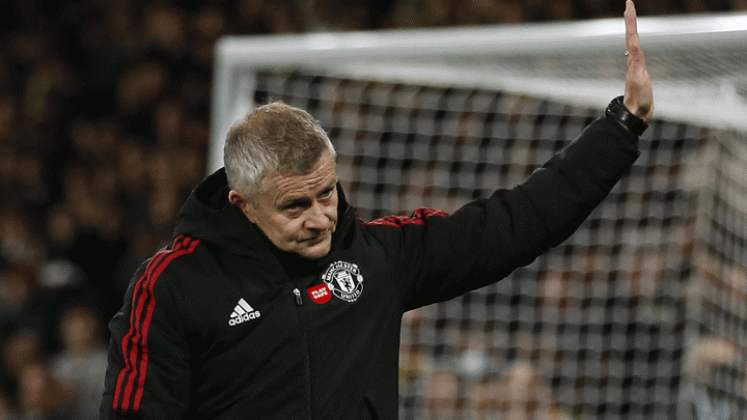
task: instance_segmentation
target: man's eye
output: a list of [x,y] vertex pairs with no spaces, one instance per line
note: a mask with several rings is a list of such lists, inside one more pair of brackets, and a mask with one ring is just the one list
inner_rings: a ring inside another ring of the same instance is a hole
[[297,211],[301,208],[301,204],[299,203],[291,203],[282,207],[283,212],[284,211],[293,212]]

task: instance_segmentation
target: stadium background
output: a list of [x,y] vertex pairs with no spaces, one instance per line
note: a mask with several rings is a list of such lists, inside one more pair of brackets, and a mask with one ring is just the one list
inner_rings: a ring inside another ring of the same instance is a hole
[[[144,1],[22,1],[0,0],[0,382],[0,419],[39,415],[43,418],[94,418],[105,361],[106,323],[117,308],[133,268],[169,239],[173,219],[188,192],[204,174],[209,128],[213,45],[219,36],[494,24],[620,17],[623,2],[585,0],[545,2],[431,0],[276,2],[257,0],[167,2]],[[499,285],[408,315],[402,337],[402,410],[404,418],[490,418],[490,412],[550,412],[554,417],[657,418],[671,414],[681,399],[698,398],[701,388],[713,399],[745,414],[744,353],[744,266],[735,249],[744,248],[744,231],[733,231],[743,201],[731,202],[722,190],[743,192],[745,184],[731,179],[743,172],[744,153],[733,136],[687,125],[656,122],[643,141],[644,156],[627,178],[573,239]],[[447,210],[475,194],[517,183],[595,115],[593,111],[489,91],[450,91],[412,86],[387,86],[348,80],[304,80],[304,75],[266,74],[257,90],[257,99],[276,97],[311,110],[335,136],[341,156],[341,178],[369,180],[346,185],[365,219],[412,208],[420,202]],[[388,138],[367,144],[373,130],[359,128],[360,96],[390,98],[365,112],[396,113],[393,99],[418,104],[406,122],[424,128],[428,140]],[[747,1],[682,1],[642,2],[637,5],[641,16],[747,10]],[[292,89],[300,81],[339,96],[309,98]],[[696,283],[706,303],[688,307],[689,283]],[[422,167],[397,151],[427,151]],[[391,177],[410,180],[408,187],[393,189]],[[443,187],[416,184],[422,179],[445,180]],[[533,402],[521,401],[529,389],[535,390]],[[472,120],[480,120],[482,133],[475,136]],[[486,126],[503,121],[503,131]],[[691,336],[703,337],[703,342],[687,342]]]

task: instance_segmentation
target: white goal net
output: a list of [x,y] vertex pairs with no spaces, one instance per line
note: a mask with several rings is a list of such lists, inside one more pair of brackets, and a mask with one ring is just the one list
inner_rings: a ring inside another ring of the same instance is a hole
[[[568,241],[501,282],[456,299],[407,314],[403,323],[400,372],[401,418],[406,419],[578,418],[643,419],[747,418],[747,110],[747,14],[639,18],[641,40],[654,81],[656,119],[641,139],[642,156],[613,192]],[[624,89],[624,24],[622,18],[552,24],[227,38],[217,45],[212,126],[211,170],[222,166],[222,143],[229,126],[257,104],[276,99],[307,110],[323,123],[338,151],[338,172],[349,199],[364,220],[392,214],[407,214],[421,205],[451,211],[470,199],[515,185],[571,140]]]

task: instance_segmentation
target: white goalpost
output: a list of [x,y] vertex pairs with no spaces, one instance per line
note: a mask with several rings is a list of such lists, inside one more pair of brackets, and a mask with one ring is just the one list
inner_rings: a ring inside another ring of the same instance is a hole
[[[211,141],[210,168],[221,167],[222,141],[228,127],[255,104],[241,93],[252,85],[253,72],[265,69],[304,68],[330,75],[348,75],[361,78],[457,86],[491,88],[585,106],[603,107],[611,97],[621,94],[625,67],[624,22],[622,18],[559,23],[488,26],[461,28],[334,33],[223,38],[216,46]],[[747,71],[747,13],[639,18],[639,32],[654,82],[657,118],[747,131]]]
[[[747,419],[747,71],[747,13],[639,17],[639,33],[654,84],[655,118],[640,140],[641,156],[631,170],[569,240],[498,283],[449,301],[406,314],[402,327],[400,371],[400,411],[402,419],[459,418],[501,418],[512,411],[560,419],[699,419],[709,411]],[[258,104],[277,99],[309,111],[327,130],[338,152],[338,175],[348,197],[363,220],[394,214],[407,214],[421,205],[450,212],[469,200],[490,195],[495,189],[513,187],[572,139],[605,108],[610,99],[624,93],[625,29],[621,18],[557,23],[244,37],[226,37],[216,44],[209,171],[222,167],[222,145],[229,126]],[[518,383],[523,392],[511,392]]]

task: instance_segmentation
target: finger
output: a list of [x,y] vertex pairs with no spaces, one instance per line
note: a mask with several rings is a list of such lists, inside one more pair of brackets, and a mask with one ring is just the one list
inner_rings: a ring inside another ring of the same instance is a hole
[[629,59],[640,51],[640,42],[637,27],[637,15],[633,0],[627,0],[624,15],[626,26],[626,45]]
[[634,4],[632,0],[627,0],[624,15],[626,30],[627,67],[625,83],[625,93],[623,103],[630,111],[647,121],[651,118],[653,107],[653,97],[650,78],[641,46],[637,28],[637,15]]

